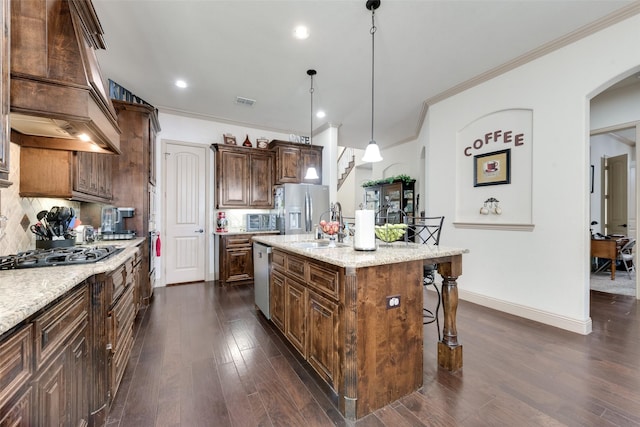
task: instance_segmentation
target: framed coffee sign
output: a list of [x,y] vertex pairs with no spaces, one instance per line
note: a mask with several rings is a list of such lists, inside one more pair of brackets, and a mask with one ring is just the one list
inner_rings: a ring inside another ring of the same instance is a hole
[[474,157],[474,187],[505,184],[509,184],[511,177],[511,167],[510,162],[511,158],[511,149],[506,149],[498,151],[476,155]]

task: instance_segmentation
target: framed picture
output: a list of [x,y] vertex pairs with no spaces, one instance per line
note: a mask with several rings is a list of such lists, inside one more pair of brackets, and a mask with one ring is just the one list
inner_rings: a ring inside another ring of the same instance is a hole
[[503,150],[474,156],[474,187],[493,185],[510,184],[510,149]]
[[223,135],[224,139],[224,142],[225,144],[236,145],[236,137],[230,134],[225,134]]

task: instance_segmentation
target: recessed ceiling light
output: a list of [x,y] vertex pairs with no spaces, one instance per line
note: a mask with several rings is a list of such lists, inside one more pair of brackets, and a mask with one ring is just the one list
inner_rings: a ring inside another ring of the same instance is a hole
[[187,83],[183,80],[176,80],[175,85],[180,88],[185,88],[187,87]]
[[316,115],[317,118],[324,118],[326,115],[327,114],[323,111],[321,110],[317,112]]
[[301,40],[307,39],[309,36],[309,32],[307,27],[300,25],[301,26],[297,26],[294,30],[294,37]]

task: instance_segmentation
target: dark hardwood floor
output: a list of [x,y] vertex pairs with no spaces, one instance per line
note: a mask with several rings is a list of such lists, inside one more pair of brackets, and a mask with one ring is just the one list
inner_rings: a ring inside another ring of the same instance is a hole
[[209,282],[156,289],[152,305],[139,315],[135,347],[107,422],[109,427],[146,426],[465,426],[640,426],[640,312],[636,298],[591,291],[592,334],[583,336],[461,301],[458,310],[458,334],[464,349],[464,368],[456,374],[437,369],[435,324],[425,325],[424,388],[355,422],[345,421],[319,387],[317,381],[267,320],[254,309],[252,286],[224,287]]

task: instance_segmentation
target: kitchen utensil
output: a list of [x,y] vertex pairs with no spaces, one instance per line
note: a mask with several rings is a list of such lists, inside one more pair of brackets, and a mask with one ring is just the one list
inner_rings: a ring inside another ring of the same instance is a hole
[[54,206],[48,212],[46,217],[49,229],[51,233],[53,239],[53,236],[60,236],[59,231],[57,219],[60,208],[58,206]]
[[71,217],[71,210],[67,207],[61,207],[58,209],[57,218],[58,236],[64,236],[67,232],[69,221]]
[[39,222],[35,224],[30,226],[30,229],[32,233],[44,240],[48,240],[49,238],[47,230],[46,230],[42,224],[42,223]]
[[45,210],[41,210],[37,215],[37,218],[41,223],[46,233],[45,234],[47,235],[48,239],[52,239],[53,235],[53,231],[48,222],[47,219],[49,212]]

